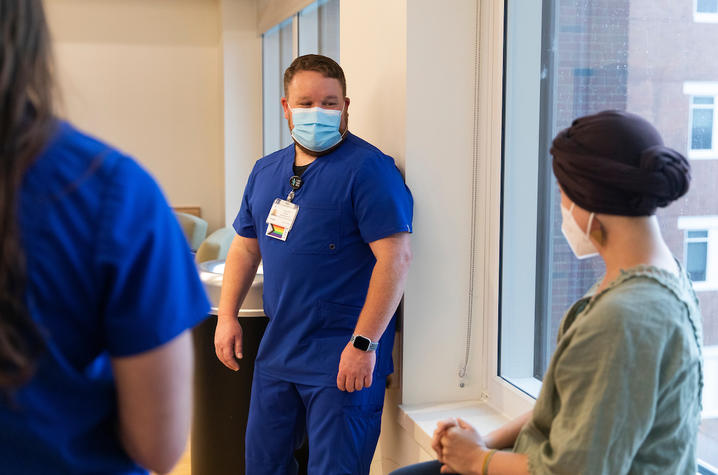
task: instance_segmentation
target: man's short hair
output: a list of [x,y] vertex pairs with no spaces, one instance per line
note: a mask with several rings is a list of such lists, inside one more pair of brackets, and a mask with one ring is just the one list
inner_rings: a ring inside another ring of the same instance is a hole
[[323,55],[311,54],[307,54],[296,58],[286,70],[284,74],[284,92],[286,97],[288,94],[288,87],[295,74],[300,71],[315,71],[321,73],[324,77],[337,79],[341,84],[343,96],[346,96],[346,81],[344,73],[340,65],[332,59]]

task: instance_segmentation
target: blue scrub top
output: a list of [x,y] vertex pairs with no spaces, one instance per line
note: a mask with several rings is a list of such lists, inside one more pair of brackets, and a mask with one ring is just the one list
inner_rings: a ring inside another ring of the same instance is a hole
[[[321,386],[335,386],[341,352],[351,338],[366,297],[370,278],[376,261],[368,243],[399,233],[412,231],[413,199],[393,159],[358,137],[348,133],[343,142],[336,150],[315,160],[302,175],[303,185],[296,193],[293,202],[299,206],[299,212],[285,242],[266,236],[266,219],[275,198],[287,199],[295,154],[293,145],[260,159],[250,174],[240,211],[234,223],[235,229],[240,236],[258,239],[264,267],[264,309],[270,321],[260,346],[255,368],[271,376],[296,383]],[[394,371],[391,357],[394,334],[393,318],[379,343],[374,377],[383,377]]]
[[209,307],[187,243],[156,182],[132,160],[64,123],[59,123],[56,135],[24,177],[19,198],[20,235],[27,262],[27,300],[31,315],[46,337],[47,346],[33,381],[15,393],[11,401],[0,401],[0,472],[11,474],[147,474],[124,453],[118,437],[116,392],[109,358],[134,355],[162,345],[205,318]]

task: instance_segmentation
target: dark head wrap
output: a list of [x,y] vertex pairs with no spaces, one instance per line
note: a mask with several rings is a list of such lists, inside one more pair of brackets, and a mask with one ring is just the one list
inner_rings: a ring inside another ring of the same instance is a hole
[[654,214],[658,207],[663,207],[682,196],[688,191],[690,180],[690,166],[685,157],[676,151],[665,146],[659,133],[648,121],[634,114],[618,111],[605,111],[597,114],[576,119],[571,126],[558,134],[552,143],[553,167],[554,173],[562,189],[572,201],[582,208],[592,212],[628,216],[646,216]]

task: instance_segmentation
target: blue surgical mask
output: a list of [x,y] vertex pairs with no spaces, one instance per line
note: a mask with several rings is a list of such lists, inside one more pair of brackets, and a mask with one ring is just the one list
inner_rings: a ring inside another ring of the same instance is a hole
[[291,108],[293,128],[291,134],[295,141],[304,148],[310,151],[320,153],[330,149],[340,143],[343,138],[339,131],[339,128],[343,111],[316,107],[312,108]]

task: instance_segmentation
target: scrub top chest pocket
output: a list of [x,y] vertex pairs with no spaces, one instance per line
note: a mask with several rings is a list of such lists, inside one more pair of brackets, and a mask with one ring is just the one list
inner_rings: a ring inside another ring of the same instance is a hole
[[339,207],[326,204],[303,203],[299,203],[300,210],[293,225],[290,236],[287,242],[295,254],[335,254],[341,248],[341,212]]

